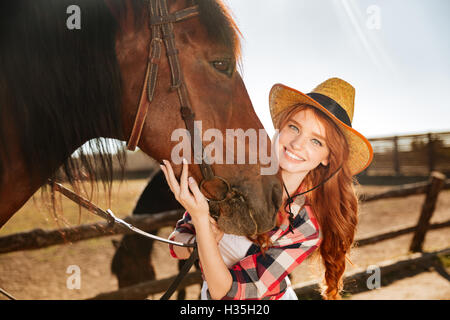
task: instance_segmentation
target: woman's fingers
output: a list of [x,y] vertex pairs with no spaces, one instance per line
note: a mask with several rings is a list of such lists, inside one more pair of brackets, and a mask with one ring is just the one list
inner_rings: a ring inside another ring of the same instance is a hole
[[183,158],[183,165],[179,184],[170,163],[166,160],[163,160],[164,164],[161,168],[172,191],[177,201],[190,213],[193,218],[196,217],[199,219],[202,217],[209,217],[209,206],[207,200],[200,191],[196,181],[190,176],[188,180],[188,163]]
[[217,226],[217,223],[213,217],[209,216],[209,220],[212,225]]
[[193,177],[189,177],[188,181],[189,183],[189,188],[194,196],[196,201],[198,202],[201,201],[206,201],[206,199],[202,193],[201,192],[196,181]]
[[183,158],[182,170],[180,178],[180,197],[185,198],[191,195],[190,194],[188,187],[188,165],[186,159]]

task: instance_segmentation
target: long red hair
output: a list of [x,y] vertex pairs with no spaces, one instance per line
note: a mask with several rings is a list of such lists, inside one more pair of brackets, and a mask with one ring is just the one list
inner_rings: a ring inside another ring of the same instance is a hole
[[[321,164],[307,174],[303,181],[304,190],[308,190],[318,185],[327,178],[341,166],[340,170],[329,180],[318,188],[306,194],[307,201],[311,206],[320,228],[322,235],[322,240],[318,250],[325,271],[321,294],[324,299],[341,299],[340,292],[343,287],[343,275],[346,265],[346,258],[353,244],[358,220],[358,201],[354,186],[355,181],[352,176],[346,161],[349,153],[349,148],[344,135],[331,119],[321,111],[311,106],[301,104],[287,108],[276,118],[276,128],[281,130],[290,118],[299,112],[308,108],[313,111],[315,115],[325,128],[326,134],[326,143],[330,150],[329,163],[326,167]],[[263,249],[270,247],[270,240],[268,234],[258,236],[255,240]],[[278,214],[287,214],[283,211]]]

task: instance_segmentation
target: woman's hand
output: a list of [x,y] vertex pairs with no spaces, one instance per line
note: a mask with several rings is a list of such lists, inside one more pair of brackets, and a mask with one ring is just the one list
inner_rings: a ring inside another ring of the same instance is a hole
[[201,192],[194,178],[190,177],[188,179],[188,166],[187,162],[183,157],[183,166],[179,184],[169,161],[163,160],[164,165],[160,165],[169,186],[177,201],[188,211],[192,218],[194,225],[197,221],[210,218],[209,213],[209,206],[207,200]]

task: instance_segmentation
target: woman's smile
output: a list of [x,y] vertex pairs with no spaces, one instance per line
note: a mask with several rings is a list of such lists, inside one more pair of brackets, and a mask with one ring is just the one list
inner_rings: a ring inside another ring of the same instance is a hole
[[284,148],[284,152],[288,160],[293,161],[295,163],[300,163],[305,161],[305,159],[288,150],[285,146]]

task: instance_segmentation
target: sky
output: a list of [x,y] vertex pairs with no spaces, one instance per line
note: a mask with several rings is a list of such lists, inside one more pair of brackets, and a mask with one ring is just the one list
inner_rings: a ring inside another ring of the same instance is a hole
[[273,132],[268,105],[268,94],[274,83],[282,83],[306,93],[312,91],[318,84],[331,77],[338,77],[352,84],[356,89],[355,108],[353,127],[369,138],[405,134],[450,131],[450,18],[450,1],[444,0],[223,0],[230,10],[243,36],[242,43],[243,56],[241,73],[257,114],[270,136]]

